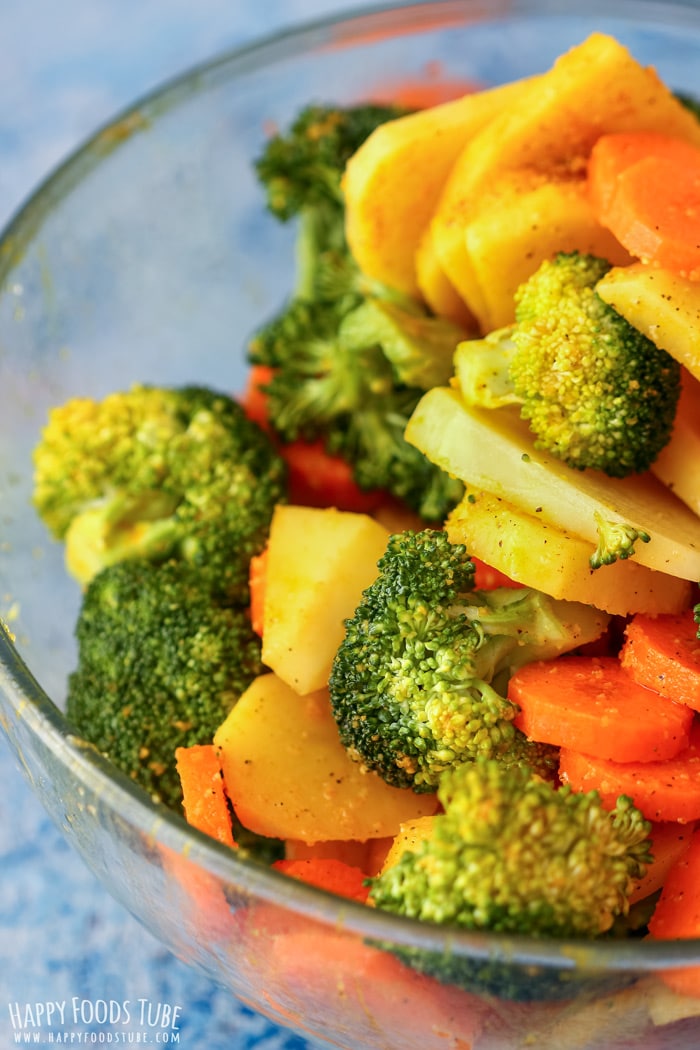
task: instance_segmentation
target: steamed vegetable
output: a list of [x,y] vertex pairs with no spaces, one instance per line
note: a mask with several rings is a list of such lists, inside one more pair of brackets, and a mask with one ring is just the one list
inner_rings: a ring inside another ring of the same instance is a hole
[[68,568],[84,585],[103,568],[127,559],[147,559],[156,563],[174,558],[196,569],[204,583],[223,599],[238,603],[247,601],[248,560],[263,547],[273,507],[286,498],[286,466],[265,433],[247,417],[240,405],[227,395],[203,387],[163,388],[135,384],[130,390],[114,392],[102,399],[73,398],[53,409],[34,452],[34,505],[52,535],[65,542]]
[[456,351],[455,368],[459,388],[467,404],[495,408],[514,403],[534,434],[536,448],[544,449],[575,469],[593,468],[615,478],[647,470],[670,438],[680,393],[680,365],[669,353],[657,347],[596,294],[596,285],[611,267],[605,259],[590,254],[557,252],[515,290],[515,322],[480,339],[462,342]]
[[342,741],[356,759],[394,785],[434,791],[446,769],[481,756],[498,759],[503,765],[528,764],[546,776],[557,760],[548,748],[537,748],[513,727],[518,709],[506,699],[504,691],[510,673],[531,661],[556,655],[601,637],[609,618],[589,606],[553,600],[539,591],[523,588],[501,588],[480,592],[474,590],[474,568],[463,546],[451,543],[443,531],[393,534],[378,564],[378,573],[345,625],[345,634],[335,656],[329,682],[331,702]]

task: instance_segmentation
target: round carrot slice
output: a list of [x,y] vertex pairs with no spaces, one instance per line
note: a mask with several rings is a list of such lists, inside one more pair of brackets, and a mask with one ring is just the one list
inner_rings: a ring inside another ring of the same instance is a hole
[[513,722],[531,739],[618,762],[648,762],[671,758],[688,745],[694,711],[638,684],[624,669],[616,657],[572,656],[531,663],[516,671],[509,683],[508,696],[521,709]]
[[641,614],[636,615],[628,624],[625,631],[625,640],[620,653],[620,659],[625,670],[639,683],[657,691],[663,695],[700,711],[700,641],[697,635],[698,626],[695,621],[693,611],[689,609],[682,614],[653,617]]
[[682,141],[664,135],[640,134],[602,136],[593,148],[588,167],[588,190],[597,218],[633,256],[693,279],[700,279],[700,150]]
[[631,166],[651,156],[664,156],[680,168],[697,165],[700,152],[690,144],[658,132],[639,131],[612,133],[601,136],[594,145],[588,163],[588,187],[590,200],[604,225],[607,212],[617,188],[618,177]]
[[597,790],[605,806],[612,808],[620,795],[627,795],[648,820],[688,822],[700,820],[700,727],[695,726],[691,733],[690,744],[675,757],[659,762],[635,762],[621,763],[597,758],[565,748],[560,751],[560,778],[577,791]]

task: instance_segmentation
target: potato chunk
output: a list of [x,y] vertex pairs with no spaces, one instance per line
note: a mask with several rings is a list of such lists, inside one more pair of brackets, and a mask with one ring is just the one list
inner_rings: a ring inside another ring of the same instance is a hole
[[259,676],[241,697],[215,735],[227,792],[239,819],[249,829],[262,835],[311,843],[333,839],[363,841],[396,835],[402,823],[437,811],[436,796],[390,786],[377,775],[351,759],[341,743],[326,689],[301,697],[272,673]]
[[487,317],[483,288],[467,248],[467,229],[480,210],[484,193],[507,172],[533,171],[553,180],[583,176],[592,146],[602,133],[654,129],[700,146],[700,123],[674,96],[652,69],[641,66],[626,49],[611,36],[596,33],[560,57],[548,72],[532,80],[511,106],[492,120],[468,142],[452,167],[431,222],[435,250],[446,275],[477,318]]
[[700,381],[700,283],[691,281],[676,274],[640,262],[610,270],[598,283],[596,290],[601,298],[659,347],[665,350]]
[[631,262],[629,255],[609,231],[597,222],[588,198],[584,179],[541,179],[529,172],[517,171],[503,176],[484,196],[465,233],[466,250],[477,281],[482,292],[484,313],[478,318],[482,331],[492,331],[515,321],[514,297],[519,285],[534,273],[542,262],[560,252],[592,253],[620,266]]
[[614,615],[677,613],[688,606],[691,594],[690,582],[654,571],[629,559],[591,571],[589,560],[595,549],[593,544],[581,537],[553,526],[490,493],[470,491],[468,496],[449,516],[445,527],[451,542],[465,544],[469,553],[507,574],[511,579],[549,594],[555,598],[584,603]]
[[670,441],[662,450],[652,466],[652,472],[680,498],[696,514],[700,515],[700,382],[686,371],[683,373],[681,394]]
[[597,546],[598,539],[596,512],[605,519],[629,524],[650,534],[650,543],[637,543],[633,560],[653,570],[688,580],[700,580],[700,519],[650,472],[617,480],[595,470],[577,471],[545,452],[535,449],[532,434],[516,408],[482,410],[466,406],[457,390],[437,387],[424,394],[408,424],[406,435],[429,459],[476,490],[489,491],[552,526],[578,536]]
[[334,655],[343,637],[345,619],[351,616],[359,603],[362,591],[376,577],[378,560],[385,550],[389,532],[382,524],[364,514],[281,504],[275,509],[269,534],[263,624],[262,658],[264,663],[299,694],[309,693],[326,686]]
[[422,234],[429,223],[440,192],[454,162],[466,142],[496,114],[511,105],[522,89],[519,81],[495,88],[468,94],[460,98],[381,124],[368,138],[348,162],[343,182],[346,210],[346,230],[349,246],[361,270],[369,276],[411,295],[420,294],[413,260]]

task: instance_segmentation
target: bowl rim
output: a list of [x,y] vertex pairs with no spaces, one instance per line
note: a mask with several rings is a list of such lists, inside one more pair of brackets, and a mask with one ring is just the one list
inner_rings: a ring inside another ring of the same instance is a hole
[[[0,619],[0,696],[8,699],[10,712],[89,790],[99,795],[101,807],[110,809],[138,833],[187,857],[214,877],[306,917],[350,933],[403,946],[473,958],[494,959],[494,954],[509,962],[575,972],[582,965],[586,971],[649,973],[700,962],[700,938],[682,941],[550,939],[448,928],[374,909],[305,884],[239,854],[187,824],[183,817],[153,802],[146,793],[75,733],[65,716],[35,678]],[[231,79],[259,66],[291,57],[309,48],[352,46],[383,29],[419,32],[428,25],[438,28],[465,21],[479,11],[492,20],[521,13],[563,16],[575,13],[570,0],[409,0],[403,3],[376,4],[300,23],[225,50],[152,88],[106,121],[41,180],[0,231],[0,290],[47,215],[106,155],[193,94],[205,91],[220,79]],[[621,20],[667,23],[671,15],[700,29],[700,4],[694,0],[617,0],[615,16]],[[588,0],[585,16],[610,13],[608,0]],[[13,747],[8,718],[0,712],[0,725]]]

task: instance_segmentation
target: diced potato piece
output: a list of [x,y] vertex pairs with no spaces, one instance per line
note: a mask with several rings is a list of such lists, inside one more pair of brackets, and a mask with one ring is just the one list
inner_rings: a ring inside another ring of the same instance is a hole
[[559,251],[589,252],[621,266],[631,262],[629,255],[612,234],[596,221],[583,178],[560,180],[534,177],[530,172],[515,171],[501,178],[486,195],[466,229],[466,251],[483,296],[485,314],[478,318],[482,331],[490,331],[514,322],[514,296],[520,284],[533,274],[543,261],[552,257]]
[[400,859],[405,851],[416,851],[420,846],[421,842],[430,836],[434,825],[435,815],[428,815],[402,824],[397,835],[395,836],[382,864],[382,871],[394,866]]
[[215,734],[214,743],[219,748],[226,790],[239,819],[248,829],[265,836],[311,843],[329,840],[366,840],[396,835],[402,823],[436,811],[436,796],[393,787],[349,757],[339,738],[326,689],[301,697],[272,672],[257,678],[245,692]]
[[451,542],[465,544],[469,553],[507,574],[511,579],[549,594],[553,597],[588,604],[614,615],[676,613],[689,606],[691,586],[688,581],[654,571],[629,559],[591,571],[589,560],[595,548],[589,541],[551,525],[490,493],[470,491],[468,495],[448,517],[445,527]]
[[543,451],[535,449],[532,434],[516,408],[480,410],[466,405],[456,389],[437,387],[423,395],[407,426],[406,437],[432,461],[474,489],[493,493],[548,524],[586,539],[591,544],[598,545],[595,511],[606,520],[628,523],[650,534],[650,542],[636,544],[633,560],[652,569],[688,580],[700,580],[700,519],[650,472],[617,480],[594,470],[578,471]]
[[475,93],[381,124],[349,160],[343,180],[346,211],[346,234],[352,252],[363,273],[410,295],[419,295],[414,264],[414,256],[423,231],[429,223],[440,192],[454,162],[467,141],[496,114],[511,105],[522,89],[520,81]]
[[557,178],[583,174],[593,144],[602,133],[636,130],[656,130],[700,146],[700,123],[674,96],[652,69],[642,67],[620,43],[605,34],[594,33],[583,43],[561,56],[547,73],[531,81],[509,108],[492,120],[470,140],[452,167],[431,223],[436,252],[445,273],[472,311],[479,317],[483,316],[482,290],[468,255],[465,234],[467,227],[478,212],[483,192],[507,171],[527,169]]
[[297,692],[303,694],[318,690],[327,684],[334,655],[343,637],[345,620],[353,614],[364,590],[376,576],[378,560],[385,551],[389,530],[366,514],[281,504],[274,512],[269,535],[263,622],[262,658],[264,663]]
[[669,353],[700,381],[700,283],[688,280],[674,273],[639,262],[623,267],[615,267],[595,286],[600,297],[657,345]]
[[700,382],[685,370],[683,377],[682,390],[674,423],[674,427],[670,441],[661,452],[652,466],[652,472],[697,514],[700,515]]

